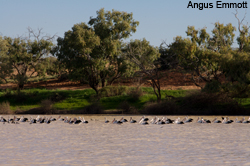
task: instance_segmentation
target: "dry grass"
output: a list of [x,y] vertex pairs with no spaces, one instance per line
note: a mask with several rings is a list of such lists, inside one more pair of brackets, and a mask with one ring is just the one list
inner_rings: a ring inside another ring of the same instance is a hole
[[0,114],[13,114],[14,113],[10,108],[10,103],[7,101],[3,102],[0,104]]

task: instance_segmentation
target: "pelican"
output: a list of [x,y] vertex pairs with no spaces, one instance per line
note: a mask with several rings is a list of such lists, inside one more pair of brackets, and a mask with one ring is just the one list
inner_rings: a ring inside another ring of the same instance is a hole
[[143,121],[140,123],[138,124],[144,125],[148,125],[149,123],[147,121]]
[[157,116],[154,117],[154,118],[150,120],[150,123],[155,124],[157,119]]
[[81,120],[82,120],[82,123],[87,123],[89,122],[85,120],[83,116]]
[[125,118],[123,117],[119,120],[122,122],[127,122],[127,119],[123,119]]
[[249,123],[250,121],[246,120],[245,121],[245,116],[242,121],[242,123]]
[[200,120],[200,117],[198,117],[197,122],[198,123],[203,123],[203,119],[202,116]]
[[50,124],[51,120],[51,118],[47,118],[45,121],[46,124]]
[[216,123],[221,123],[221,121],[216,119],[218,118],[217,117],[211,122]]
[[147,118],[146,119],[144,115],[143,115],[139,122],[141,124],[142,122],[146,122],[150,119]]
[[179,117],[173,122],[176,124],[184,124],[183,121],[181,121]]
[[80,124],[82,121],[79,116],[79,119],[74,118],[74,122],[72,123],[76,124]]
[[132,117],[130,117],[130,123],[136,123],[137,121],[132,119]]
[[175,122],[174,121],[168,118],[166,118],[165,123],[168,124]]
[[224,124],[228,124],[232,123],[231,119],[230,121],[228,117],[224,118],[222,116],[223,120],[222,123]]
[[235,121],[237,123],[242,123],[244,121],[244,117],[242,120],[238,120],[238,118],[236,118]]
[[163,118],[158,120],[156,123],[157,124],[165,124],[164,116]]
[[115,119],[111,122],[114,124],[122,124],[124,122],[118,121],[114,118]]
[[62,119],[60,115],[57,119],[59,121],[64,121],[63,117]]
[[105,118],[105,123],[109,123],[109,119],[108,121],[106,117]]
[[68,117],[65,117],[64,122],[66,123],[70,122],[69,121]]
[[188,118],[188,116],[186,116],[183,120],[184,123],[189,123],[193,121],[193,119],[192,118]]
[[31,116],[30,120],[30,124],[35,123],[37,122],[35,118],[34,120]]
[[0,118],[0,122],[7,122],[7,120],[1,116]]

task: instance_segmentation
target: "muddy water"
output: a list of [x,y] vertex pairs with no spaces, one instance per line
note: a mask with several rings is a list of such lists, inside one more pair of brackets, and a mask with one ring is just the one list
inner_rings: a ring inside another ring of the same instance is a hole
[[[180,125],[176,124],[154,125],[144,125],[125,123],[121,125],[115,124],[104,124],[104,116],[84,116],[89,122],[88,124],[72,125],[59,121],[48,124],[31,124],[27,123],[14,124],[0,123],[0,165],[140,165],[216,165],[250,165],[250,124],[239,124],[235,123],[229,124],[199,124],[194,122],[189,124]],[[121,117],[117,116],[106,116],[110,120]],[[134,119],[139,120],[141,116],[133,116]],[[205,117],[211,121],[214,117]],[[173,119],[177,117],[169,117]],[[234,117],[229,118],[234,120]],[[197,117],[192,118],[197,119]]]

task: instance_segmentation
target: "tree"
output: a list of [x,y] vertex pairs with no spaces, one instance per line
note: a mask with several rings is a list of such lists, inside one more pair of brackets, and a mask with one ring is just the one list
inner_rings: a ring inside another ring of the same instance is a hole
[[238,31],[240,32],[240,36],[238,38],[237,36],[237,41],[239,45],[239,51],[245,51],[250,52],[250,41],[249,26],[248,26],[244,24],[243,23],[244,19],[245,21],[246,13],[245,14],[242,20],[241,21],[238,17],[238,12],[236,9],[236,13],[234,13],[236,20],[237,18],[238,24]]
[[100,41],[99,37],[95,33],[95,32],[84,23],[80,23],[73,26],[71,31],[66,31],[63,38],[58,38],[57,41],[58,42],[57,47],[54,48],[53,52],[58,58],[59,62],[65,65],[71,75],[71,77],[79,80],[87,78],[89,84],[91,88],[93,88],[98,94],[98,90],[97,88],[99,83],[98,72],[102,69],[104,65],[102,61],[97,61],[99,60],[92,57],[91,58],[91,54],[96,46],[100,45]]
[[162,101],[161,100],[161,91],[160,80],[160,76],[158,68],[160,67],[160,65],[157,60],[160,56],[160,54],[158,48],[156,47],[151,46],[147,40],[146,39],[140,40],[136,39],[138,40],[131,40],[127,45],[124,50],[124,56],[127,59],[137,67],[137,71],[143,73],[144,76],[149,82],[153,88],[158,102]]
[[249,88],[250,82],[250,53],[248,52],[241,52],[235,51],[230,53],[229,53],[221,65],[224,74],[228,81],[223,86],[224,91],[229,93],[230,97],[236,98],[234,97],[241,98],[249,97],[249,93],[250,87]]
[[159,53],[161,54],[159,59],[157,60],[159,61],[161,65],[161,69],[166,69],[164,70],[169,69],[167,70],[171,69],[174,69],[178,67],[179,66],[179,62],[178,57],[174,50],[171,49],[170,45],[169,45],[165,43],[167,42],[163,41],[160,46],[159,49]]
[[30,77],[34,76],[36,72],[38,76],[42,74],[45,74],[46,70],[45,64],[44,57],[48,56],[53,46],[52,39],[55,37],[43,36],[42,38],[42,31],[40,28],[36,34],[31,28],[28,28],[29,36],[28,38],[23,38],[19,37],[15,38],[5,37],[4,38],[1,43],[5,42],[5,49],[6,51],[2,54],[0,58],[2,63],[1,64],[1,78],[7,82],[7,77],[12,78],[18,85],[19,90],[24,88],[24,85]]
[[192,80],[194,84],[202,88],[204,87],[199,82],[204,81],[208,83],[212,81],[214,79],[218,80],[221,73],[219,69],[220,69],[219,63],[221,58],[221,54],[217,52],[212,51],[212,50],[197,46],[196,43],[192,42],[191,39],[187,38],[183,39],[182,37],[176,37],[174,42],[169,46],[171,51],[172,50],[176,55],[177,53],[179,61],[179,65],[183,67],[184,70],[190,71],[192,76]]
[[1,36],[0,37],[0,79],[1,77],[0,81],[1,83],[4,82],[8,82],[7,80],[8,76],[9,78],[10,76],[13,71],[12,67],[11,66],[9,62],[8,64],[8,60],[6,56],[8,50],[7,46],[8,44],[6,40]]
[[225,26],[222,24],[218,22],[217,22],[213,25],[215,25],[214,29],[212,31],[212,38],[210,38],[209,42],[209,46],[213,48],[213,50],[214,50],[221,53],[225,53],[231,50],[231,45],[233,44],[235,33],[234,35],[234,31],[237,29],[230,23]]
[[218,23],[215,23],[215,27],[212,31],[212,37],[206,32],[206,28],[203,28],[197,31],[194,26],[189,26],[186,32],[190,38],[184,38],[177,36],[174,41],[171,45],[169,45],[170,50],[177,55],[179,60],[179,64],[186,70],[191,71],[192,77],[193,82],[199,87],[204,88],[204,86],[199,85],[200,79],[208,84],[215,80],[221,82],[219,79],[223,72],[221,69],[221,62],[225,57],[227,52],[231,51],[231,46],[233,42],[235,27],[233,27],[231,23],[226,25]]
[[106,86],[106,82],[112,83],[116,79],[131,72],[130,68],[124,59],[120,57],[121,51],[122,39],[128,38],[131,34],[135,32],[137,27],[139,23],[138,21],[134,21],[132,13],[129,13],[112,10],[113,11],[104,11],[104,9],[100,9],[97,13],[97,18],[90,18],[88,25],[84,23],[75,24],[71,30],[65,33],[64,38],[58,38],[58,45],[55,50],[55,55],[58,56],[59,61],[65,64],[70,73],[71,77],[77,80],[82,80],[87,82],[96,92],[98,95],[98,89],[100,82],[102,87]]

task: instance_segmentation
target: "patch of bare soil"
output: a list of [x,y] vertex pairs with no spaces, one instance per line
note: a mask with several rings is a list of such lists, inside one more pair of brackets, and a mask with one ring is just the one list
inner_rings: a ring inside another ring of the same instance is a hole
[[[161,89],[166,90],[172,90],[181,89],[185,90],[192,89],[201,89],[195,85],[194,84],[191,80],[190,78],[190,74],[185,74],[173,71],[172,72],[166,71],[162,71],[161,73],[161,77],[162,77],[160,81],[161,85]],[[25,88],[30,88],[43,87],[47,89],[51,89],[70,90],[78,90],[83,89],[90,88],[88,84],[84,84],[84,85],[79,82],[67,81],[60,81],[56,79],[52,79],[52,80],[33,83],[29,83],[25,85]],[[140,83],[134,79],[122,79],[124,80],[119,80],[114,83],[114,85],[135,86],[136,86]],[[18,86],[12,83],[7,83],[9,84],[2,84],[0,85],[0,89],[5,89],[7,88],[12,89],[16,89],[17,87]],[[150,87],[150,83],[146,81],[146,82],[141,85],[145,87]]]

